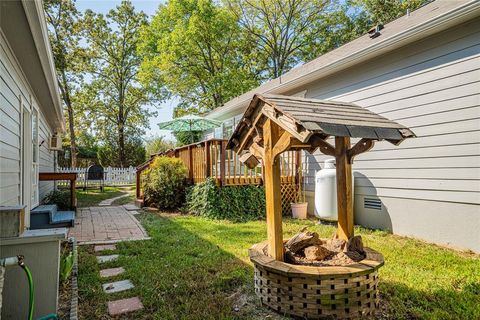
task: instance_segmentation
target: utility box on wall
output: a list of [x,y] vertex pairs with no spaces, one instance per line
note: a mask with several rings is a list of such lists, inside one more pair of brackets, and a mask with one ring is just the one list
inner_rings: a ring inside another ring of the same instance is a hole
[[22,234],[25,229],[25,205],[21,206],[0,206],[0,238],[4,238],[17,237]]
[[[26,230],[21,236],[9,238],[4,238],[0,240],[0,258],[10,257],[20,255],[24,255],[24,261],[31,271],[33,279],[35,291],[35,297],[34,318],[57,312],[58,302],[59,273],[60,255],[60,242],[66,238],[67,229],[63,228],[55,228],[57,229]],[[10,266],[5,269],[2,297],[2,305],[0,319],[26,319],[28,314],[29,296],[28,283],[24,271],[18,266]]]

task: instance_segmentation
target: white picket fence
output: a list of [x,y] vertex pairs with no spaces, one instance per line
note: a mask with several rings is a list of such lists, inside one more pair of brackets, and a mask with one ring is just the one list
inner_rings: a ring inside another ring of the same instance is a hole
[[[136,180],[136,168],[134,167],[123,168],[113,167],[104,167],[104,185],[113,186],[135,184]],[[81,187],[84,185],[87,168],[65,168],[59,167],[57,171],[64,173],[70,173],[72,172],[77,173],[77,179],[76,181],[77,187]],[[61,181],[57,182],[59,186],[69,185],[68,181]]]

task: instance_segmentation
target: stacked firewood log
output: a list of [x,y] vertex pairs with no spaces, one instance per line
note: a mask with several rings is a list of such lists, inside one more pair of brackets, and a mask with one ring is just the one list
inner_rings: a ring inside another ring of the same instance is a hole
[[355,263],[365,258],[365,253],[361,236],[355,236],[347,241],[334,237],[331,239],[320,239],[318,233],[308,231],[304,227],[285,243],[285,257],[287,262],[295,264],[304,265],[346,265]]

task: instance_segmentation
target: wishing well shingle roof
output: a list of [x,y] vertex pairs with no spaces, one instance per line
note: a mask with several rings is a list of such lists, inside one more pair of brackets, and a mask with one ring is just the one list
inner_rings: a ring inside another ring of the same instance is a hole
[[256,94],[253,98],[244,115],[243,119],[236,128],[229,143],[229,147],[233,147],[233,140],[241,141],[244,135],[251,132],[250,128],[256,117],[270,118],[280,124],[286,130],[291,131],[305,143],[312,135],[318,135],[324,138],[331,136],[339,136],[377,140],[387,140],[393,143],[397,144],[407,138],[415,136],[413,132],[406,127],[359,106],[351,103],[303,98],[293,96],[273,95],[260,95]]

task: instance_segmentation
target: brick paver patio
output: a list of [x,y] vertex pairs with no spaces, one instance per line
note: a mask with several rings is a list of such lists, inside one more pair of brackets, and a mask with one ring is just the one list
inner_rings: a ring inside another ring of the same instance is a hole
[[148,239],[147,233],[135,217],[127,210],[122,206],[110,206],[106,207],[98,207],[80,208],[78,209],[74,227],[69,229],[69,236],[75,237],[78,243],[104,243],[120,241],[135,240],[141,240]]

